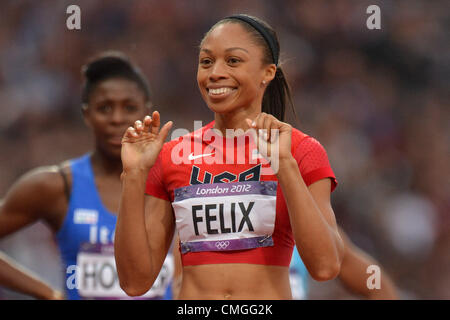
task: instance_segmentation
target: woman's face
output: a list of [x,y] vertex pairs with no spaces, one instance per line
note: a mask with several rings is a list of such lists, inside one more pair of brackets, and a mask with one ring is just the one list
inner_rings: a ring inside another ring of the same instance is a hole
[[83,115],[88,126],[93,129],[96,140],[96,147],[101,149],[102,152],[114,158],[120,158],[122,137],[128,127],[133,125],[136,120],[142,120],[145,115],[149,114],[150,110],[146,102],[144,93],[135,82],[126,79],[118,78],[111,78],[98,83],[90,95],[87,108],[83,108]]
[[267,83],[274,78],[276,69],[274,65],[263,65],[263,50],[253,42],[250,35],[239,23],[224,23],[214,28],[203,41],[200,48],[197,80],[200,91],[209,108],[216,113],[226,113],[242,108],[252,108],[252,110],[260,110],[265,87],[262,83],[265,79]]

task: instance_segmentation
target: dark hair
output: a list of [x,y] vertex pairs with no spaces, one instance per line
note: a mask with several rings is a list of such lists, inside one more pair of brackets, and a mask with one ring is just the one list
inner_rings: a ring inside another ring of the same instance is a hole
[[144,94],[146,102],[150,99],[150,91],[149,86],[145,77],[137,66],[133,65],[127,56],[120,52],[116,51],[109,51],[101,54],[82,67],[82,74],[85,79],[82,89],[82,103],[87,104],[91,93],[100,82],[113,78],[123,78],[135,82]]
[[270,25],[258,18],[248,15],[242,14],[228,17],[219,21],[214,25],[210,29],[205,35],[203,39],[207,37],[210,32],[218,26],[225,23],[238,23],[251,35],[256,44],[263,48],[263,64],[270,64],[274,63],[277,67],[276,73],[274,78],[268,85],[263,96],[262,107],[262,111],[275,116],[278,120],[283,121],[285,117],[286,103],[290,105],[295,116],[295,111],[292,100],[291,91],[280,65],[278,59],[280,52],[279,42],[275,31]]

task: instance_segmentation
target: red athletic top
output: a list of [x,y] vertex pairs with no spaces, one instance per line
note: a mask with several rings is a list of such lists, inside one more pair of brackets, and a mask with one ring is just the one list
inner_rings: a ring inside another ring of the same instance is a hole
[[[270,164],[260,159],[255,161],[247,139],[244,150],[235,146],[239,143],[231,144],[232,139],[236,142],[238,138],[225,138],[214,133],[213,126],[215,121],[187,135],[171,141],[164,144],[155,164],[149,173],[146,185],[146,194],[172,202],[174,201],[174,190],[178,188],[201,183],[235,182],[240,181],[277,181],[275,174],[263,174],[262,168],[270,168]],[[287,266],[290,264],[294,243],[287,207],[279,184],[276,195],[276,207],[275,228],[272,236],[274,245],[243,250],[190,252],[181,255],[183,265],[217,264],[226,263],[242,263]],[[332,182],[331,191],[335,189],[337,182],[334,174],[330,166],[326,152],[318,141],[294,128],[292,130],[291,151],[298,164],[300,172],[307,186],[321,179],[330,178]],[[222,155],[222,164],[207,162],[208,156],[213,153]],[[218,150],[216,142],[222,142],[223,150]],[[245,162],[237,160],[243,158],[245,153]]]

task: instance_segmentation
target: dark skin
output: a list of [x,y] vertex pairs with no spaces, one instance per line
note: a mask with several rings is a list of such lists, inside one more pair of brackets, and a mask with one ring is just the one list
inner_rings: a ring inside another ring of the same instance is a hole
[[[341,228],[339,232],[345,244],[345,252],[341,267],[341,271],[339,275],[339,279],[341,282],[350,292],[370,300],[393,300],[398,299],[398,293],[393,281],[376,260],[356,246],[345,233]],[[369,289],[367,286],[367,278],[370,276],[367,273],[367,268],[371,265],[376,265],[380,267],[381,271],[381,281],[379,289]]]
[[0,285],[15,291],[21,292],[38,299],[55,300],[59,300],[63,298],[63,296],[59,291],[55,290],[48,285],[31,272],[27,270],[5,255],[0,251]]
[[[271,144],[278,143],[280,153],[266,156],[274,158],[271,164],[278,163],[277,178],[286,201],[294,238],[305,265],[313,278],[319,281],[326,281],[338,276],[343,252],[343,242],[338,233],[333,210],[330,202],[331,180],[326,177],[307,186],[302,178],[296,161],[291,154],[291,126],[266,113],[260,112],[265,88],[276,75],[276,65],[263,63],[263,49],[255,44],[248,32],[238,24],[226,23],[214,28],[203,41],[200,49],[197,82],[204,101],[214,113],[215,128],[225,134],[227,129],[255,129],[256,134],[261,128],[269,132],[273,129],[278,130],[277,142],[258,134],[258,149],[272,150]],[[152,286],[160,270],[171,243],[175,229],[174,213],[170,202],[153,196],[145,196],[145,183],[148,172],[154,164],[172,125],[170,121],[161,126],[159,112],[136,122],[124,135],[122,153],[123,170],[122,179],[122,193],[114,243],[116,264],[121,287],[130,296],[142,295]],[[292,299],[289,284],[289,270],[287,266],[262,265],[241,263],[224,263],[189,266],[183,266],[183,276],[179,299]]]
[[[393,300],[398,299],[398,294],[394,283],[387,273],[382,268],[380,289],[368,289],[367,282],[368,275],[366,271],[370,265],[380,265],[375,259],[360,249],[355,245],[341,228],[338,229],[345,246],[344,255],[338,277],[343,286],[347,288],[349,292],[355,294],[363,299],[378,300]],[[182,278],[182,269],[181,258],[178,245],[179,241],[177,240],[173,251],[173,255],[175,260],[175,265],[174,278],[172,288],[173,294],[176,300],[180,290]]]
[[[121,154],[121,141],[123,134],[129,126],[134,124],[135,120],[142,118],[150,112],[150,104],[146,99],[144,93],[135,82],[120,78],[111,78],[98,83],[90,95],[88,103],[82,107],[83,116],[86,124],[93,132],[95,139],[95,148],[92,154],[91,161],[97,188],[103,204],[111,213],[117,214],[121,189],[120,175],[122,171]],[[36,168],[27,173],[18,180],[6,194],[0,206],[0,239],[37,221],[44,221],[54,233],[58,232],[64,222],[68,207],[68,200],[65,192],[64,181],[56,165]],[[72,181],[69,162],[64,162],[61,167],[68,180],[69,190],[71,189]]]

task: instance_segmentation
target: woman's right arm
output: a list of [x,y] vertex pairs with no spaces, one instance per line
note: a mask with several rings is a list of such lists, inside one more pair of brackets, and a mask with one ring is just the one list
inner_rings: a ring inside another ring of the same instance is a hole
[[122,156],[123,172],[121,176],[122,188],[118,217],[115,234],[114,248],[117,271],[121,288],[130,296],[137,296],[142,295],[150,289],[160,270],[170,246],[173,236],[175,223],[171,205],[168,201],[145,195],[146,178],[160,152],[172,124],[168,122],[159,131],[160,123],[159,113],[155,111],[152,118],[146,117],[143,122],[137,120],[135,125],[127,130],[122,140]]
[[46,299],[59,300],[63,299],[62,293],[54,289],[49,285],[40,279],[37,275],[21,266],[0,251],[0,286],[4,286],[9,289],[29,295],[38,299]]
[[174,221],[172,209],[170,202],[151,196],[145,196],[145,182],[137,175],[124,175],[122,177],[122,195],[115,235],[114,248],[117,270],[121,288],[130,296],[139,296],[144,294],[151,288],[159,273],[170,246],[174,231]]
[[[4,199],[0,200],[0,239],[33,223],[42,219],[55,231],[57,226],[58,215],[61,211],[59,207],[63,206],[64,199],[63,182],[57,170],[56,165],[51,167],[43,167],[35,169],[21,177],[10,189],[6,194]],[[33,296],[39,299],[61,299],[63,294],[53,289],[46,283],[41,280],[35,275],[21,266],[5,255],[0,252],[0,286],[4,286],[16,291]]]

